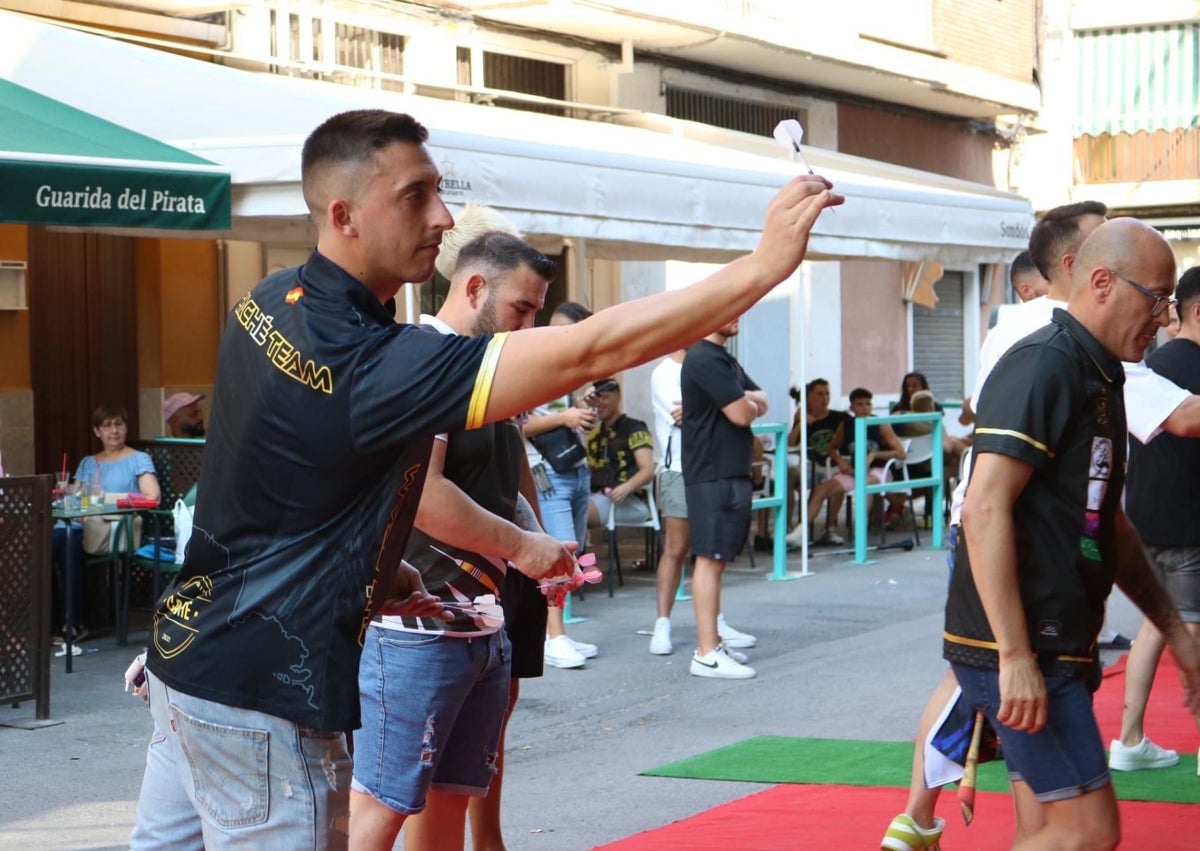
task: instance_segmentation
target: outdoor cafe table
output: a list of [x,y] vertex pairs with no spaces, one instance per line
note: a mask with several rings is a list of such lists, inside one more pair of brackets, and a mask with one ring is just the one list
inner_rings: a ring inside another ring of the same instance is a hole
[[[64,556],[67,563],[63,565],[65,609],[63,624],[67,624],[71,609],[71,601],[70,560],[74,558],[73,536],[83,531],[76,529],[72,521],[90,516],[134,515],[146,509],[136,508],[123,508],[110,503],[99,506],[77,507],[53,506],[52,515],[55,520],[65,521],[66,531],[66,541]],[[73,673],[73,629],[79,625],[72,625],[64,630],[65,673]],[[122,522],[123,532],[126,536],[127,552],[131,554],[133,549],[133,522]],[[118,635],[125,635],[123,619],[128,617],[127,610],[123,611],[123,606],[117,605]],[[119,583],[125,581],[118,570],[115,581]],[[128,589],[124,588],[123,593],[128,593]],[[83,569],[84,565],[79,565],[79,570]]]

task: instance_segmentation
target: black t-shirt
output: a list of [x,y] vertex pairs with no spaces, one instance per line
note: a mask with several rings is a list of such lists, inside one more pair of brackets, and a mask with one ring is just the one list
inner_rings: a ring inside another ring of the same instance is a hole
[[[1126,430],[1122,366],[1069,313],[1056,308],[1051,324],[1016,343],[998,362],[982,392],[975,427],[973,464],[985,453],[996,452],[1019,459],[1035,469],[1014,507],[1019,587],[1031,644],[1045,675],[1092,677],[1096,674],[1095,641],[1104,619],[1105,603],[1115,578],[1114,523],[1124,481]],[[960,537],[946,610],[944,656],[950,662],[984,668],[998,669],[996,644],[978,595],[965,536]]]
[[185,565],[154,616],[147,667],[171,687],[219,703],[261,711],[321,730],[348,730],[359,726],[357,675],[363,636],[375,603],[385,600],[412,526],[434,433],[480,426],[503,336],[470,338],[435,335],[409,325],[397,325],[370,290],[316,252],[304,266],[272,274],[238,302],[229,317],[220,347],[213,408],[199,483],[194,527]]
[[[840,455],[853,462],[855,447],[854,439],[856,431],[855,417],[847,416],[843,428],[843,442],[838,450]],[[884,446],[880,424],[866,425],[866,453],[880,451]],[[868,465],[872,469],[878,469],[887,466],[887,460],[876,458]]]
[[587,458],[591,475],[591,492],[598,492],[625,483],[639,470],[634,453],[639,448],[653,449],[653,439],[646,424],[642,421],[622,414],[608,427],[602,422],[589,434],[587,442]]
[[845,423],[848,429],[852,421],[846,412],[829,410],[825,416],[806,425],[809,458],[818,463],[822,463],[828,458],[828,450],[840,424]]
[[[1170,547],[1200,547],[1200,444],[1200,440],[1162,433],[1146,445],[1131,437],[1126,502],[1127,514],[1145,543]],[[1200,346],[1190,340],[1178,338],[1161,347],[1146,359],[1147,364],[1152,370],[1193,393],[1200,393]]]
[[[521,467],[525,462],[524,440],[518,426],[511,420],[487,425],[477,430],[453,432],[448,437],[442,474],[484,510],[510,522],[514,522]],[[420,571],[427,591],[451,603],[469,602],[482,595],[492,594],[500,601],[506,564],[493,555],[456,547],[427,535],[419,528],[413,528],[404,559]],[[460,612],[453,620],[402,618],[401,623],[408,629],[466,634],[480,631],[472,616]]]
[[702,340],[688,348],[681,372],[682,418],[681,432],[685,483],[689,484],[733,478],[750,478],[753,450],[753,435],[750,427],[736,425],[723,414],[723,407],[743,397],[745,391],[759,389],[724,347],[707,340]]

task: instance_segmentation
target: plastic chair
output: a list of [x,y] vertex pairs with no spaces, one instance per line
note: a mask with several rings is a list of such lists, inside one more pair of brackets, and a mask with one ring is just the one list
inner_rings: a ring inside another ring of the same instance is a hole
[[657,565],[660,548],[659,538],[661,529],[653,486],[645,488],[646,502],[648,510],[648,519],[640,522],[618,522],[616,515],[617,506],[611,502],[605,526],[608,533],[609,564],[608,571],[608,590],[610,598],[614,596],[615,587],[613,582],[615,569],[617,582],[623,586],[623,580],[617,543],[617,528],[641,528],[645,530],[646,542],[646,564],[653,566]]
[[[906,443],[906,458],[899,466],[902,479],[907,481],[915,478],[910,471],[912,467],[932,461],[934,451],[932,434],[917,436],[905,439],[902,443]],[[912,523],[913,533],[916,545],[920,546],[919,530],[914,505],[915,488],[909,488],[906,493],[909,512],[912,516]],[[930,497],[927,493],[926,498],[926,508],[927,514],[931,509],[929,503]]]

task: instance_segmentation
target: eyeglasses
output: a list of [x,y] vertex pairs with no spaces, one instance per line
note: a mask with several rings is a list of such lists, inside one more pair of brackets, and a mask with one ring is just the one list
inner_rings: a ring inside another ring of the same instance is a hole
[[1143,294],[1154,300],[1154,305],[1151,311],[1152,318],[1157,318],[1160,316],[1173,305],[1177,304],[1177,299],[1173,297],[1163,296],[1152,291],[1132,280],[1116,274],[1113,270],[1109,269],[1108,271],[1112,276],[1124,281]]

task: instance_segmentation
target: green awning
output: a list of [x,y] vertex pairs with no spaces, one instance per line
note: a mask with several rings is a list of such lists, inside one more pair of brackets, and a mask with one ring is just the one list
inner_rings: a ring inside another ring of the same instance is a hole
[[0,222],[85,227],[147,228],[196,231],[229,229],[231,224],[231,179],[227,169],[196,156],[0,78]]

